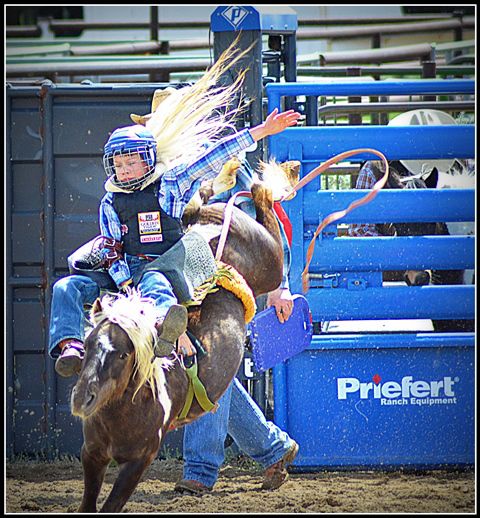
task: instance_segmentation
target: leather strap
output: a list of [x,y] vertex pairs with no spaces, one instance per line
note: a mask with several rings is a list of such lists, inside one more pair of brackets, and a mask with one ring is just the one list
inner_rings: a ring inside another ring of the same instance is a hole
[[[292,192],[297,191],[312,180],[322,172],[332,165],[351,156],[362,153],[371,153],[376,155],[381,158],[385,165],[385,172],[382,178],[376,182],[371,191],[361,198],[351,203],[346,209],[339,211],[333,213],[324,218],[317,228],[307,250],[306,260],[306,264],[302,274],[302,287],[305,294],[309,289],[308,270],[313,256],[316,239],[322,230],[328,225],[340,219],[353,210],[371,201],[385,185],[388,179],[389,169],[389,165],[385,156],[380,152],[376,150],[368,148],[361,148],[359,149],[351,150],[337,155],[313,170],[307,175],[293,188]],[[292,193],[288,193],[283,199]]]
[[240,196],[252,198],[251,192],[245,191],[239,191],[232,196],[227,203],[224,210],[224,217],[223,224],[219,240],[217,247],[215,258],[218,261],[220,261],[222,256],[228,233],[232,216],[233,209],[236,198]]
[[184,419],[187,415],[192,405],[194,396],[195,396],[202,409],[207,412],[211,411],[216,405],[210,401],[207,394],[204,386],[198,377],[198,365],[196,359],[192,366],[186,369],[187,377],[188,375],[189,384],[185,403],[182,410],[177,419]]

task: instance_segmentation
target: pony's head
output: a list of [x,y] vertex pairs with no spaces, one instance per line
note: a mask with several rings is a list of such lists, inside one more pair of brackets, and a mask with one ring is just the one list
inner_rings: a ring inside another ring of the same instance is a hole
[[111,403],[124,395],[127,388],[131,389],[133,399],[143,385],[147,385],[155,399],[157,369],[164,367],[160,360],[153,361],[155,342],[157,338],[156,319],[157,315],[153,301],[141,297],[138,292],[131,290],[127,295],[105,296],[94,303],[90,317],[94,327],[85,340],[85,356],[79,378],[72,393],[72,413],[83,418],[88,417],[105,405]]

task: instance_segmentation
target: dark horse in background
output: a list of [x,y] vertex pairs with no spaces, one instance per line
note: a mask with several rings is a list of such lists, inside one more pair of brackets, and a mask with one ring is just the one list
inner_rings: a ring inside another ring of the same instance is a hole
[[[173,359],[157,358],[153,361],[153,338],[148,333],[141,335],[141,323],[122,325],[125,319],[135,319],[135,314],[147,314],[149,310],[129,305],[125,314],[117,315],[113,306],[103,299],[96,301],[92,309],[94,328],[85,340],[86,356],[71,398],[72,412],[82,419],[84,439],[81,456],[84,473],[84,492],[79,512],[96,512],[97,500],[109,462],[114,458],[119,466],[119,474],[108,497],[101,508],[101,512],[119,512],[132,494],[145,470],[155,458],[168,430],[187,423],[199,417],[204,411],[195,399],[185,419],[181,421],[177,419],[185,403],[189,381],[185,370],[173,354]],[[203,383],[209,399],[214,403],[220,398],[236,374],[243,356],[246,330],[244,306],[236,295],[220,287],[217,292],[207,295],[199,309],[189,312],[189,329],[201,342],[207,353],[198,363],[198,377]],[[223,262],[233,266],[248,283],[255,296],[275,290],[282,280],[283,252],[280,231],[273,212],[272,192],[262,184],[256,182],[252,188],[252,196],[256,211],[256,221],[237,208],[233,209],[232,221],[222,258]],[[223,220],[224,204],[213,204],[199,209],[194,226],[197,232],[205,231],[212,251],[216,252],[219,230]],[[156,364],[155,377],[148,370],[151,363]],[[140,333],[140,339],[135,338],[135,332]]]
[[[409,286],[422,286],[430,284],[437,285],[460,285],[465,283],[465,270],[436,270],[432,269],[428,271],[421,270],[393,271],[384,272],[383,279],[387,281],[393,281],[404,280]],[[440,188],[440,175],[452,176],[444,173],[439,173],[435,167],[426,178],[412,176],[411,172],[406,169],[400,161],[389,161],[390,171],[388,180],[384,188],[391,189]],[[381,235],[390,236],[451,235],[445,222],[426,223],[403,223],[377,224],[376,228]],[[454,331],[473,331],[475,326],[474,320],[438,320],[432,319],[434,330],[439,332]],[[378,181],[384,174],[375,163],[371,162],[372,170]]]

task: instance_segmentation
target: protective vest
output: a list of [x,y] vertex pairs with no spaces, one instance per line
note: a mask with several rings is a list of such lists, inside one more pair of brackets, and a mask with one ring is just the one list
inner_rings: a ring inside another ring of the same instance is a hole
[[157,255],[162,254],[173,246],[183,235],[181,220],[170,216],[159,206],[158,197],[158,182],[140,191],[135,191],[131,193],[113,193],[113,206],[120,220],[122,228],[123,253],[134,255],[143,254],[147,255],[152,254]]

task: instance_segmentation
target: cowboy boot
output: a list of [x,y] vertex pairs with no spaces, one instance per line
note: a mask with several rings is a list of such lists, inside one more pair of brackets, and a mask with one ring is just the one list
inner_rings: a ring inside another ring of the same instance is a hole
[[74,339],[67,339],[59,343],[59,347],[62,349],[60,354],[55,363],[55,369],[58,374],[63,377],[70,377],[80,372],[85,352],[83,344],[81,341]]
[[178,304],[174,304],[168,310],[163,321],[159,326],[159,333],[157,341],[154,347],[154,355],[160,357],[170,355],[175,348],[175,344],[180,335],[182,335],[186,331],[188,320],[188,310],[183,306]]
[[294,440],[292,445],[280,460],[265,470],[264,477],[261,489],[266,490],[271,490],[279,488],[283,483],[287,481],[289,476],[287,470],[287,466],[292,463],[298,452],[299,448],[298,444]]
[[211,486],[207,486],[200,482],[195,480],[186,479],[182,479],[175,484],[174,491],[180,493],[190,495],[201,495],[207,492],[213,491]]

